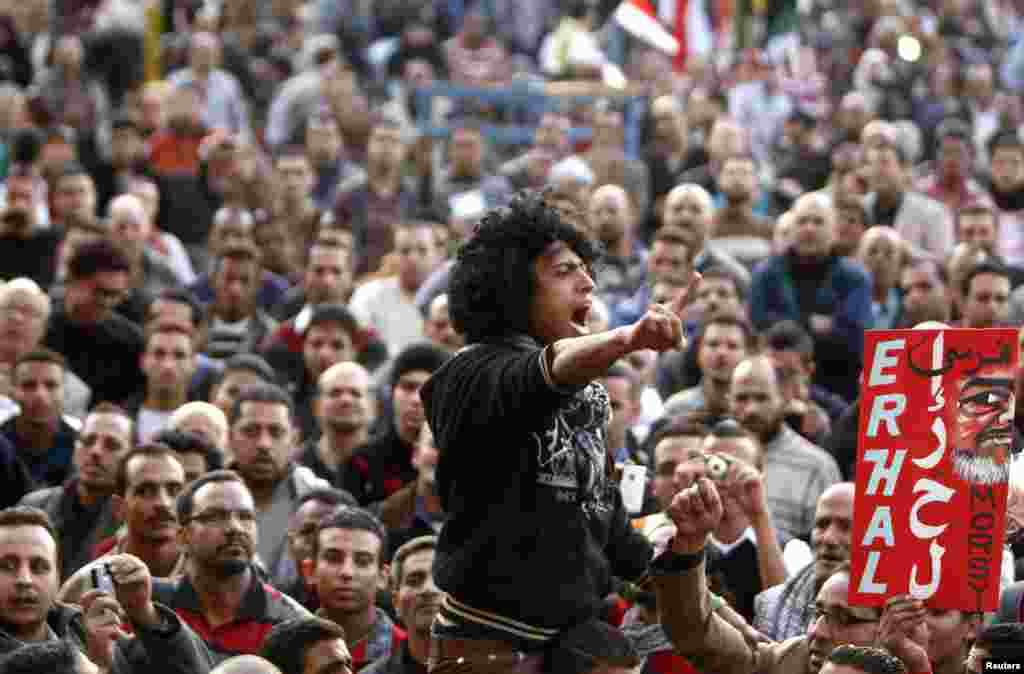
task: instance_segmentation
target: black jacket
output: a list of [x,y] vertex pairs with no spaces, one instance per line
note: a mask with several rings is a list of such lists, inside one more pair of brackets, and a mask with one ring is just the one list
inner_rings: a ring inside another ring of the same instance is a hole
[[600,615],[614,576],[632,580],[643,574],[652,554],[648,542],[632,527],[611,474],[611,464],[604,441],[604,427],[609,415],[608,395],[597,382],[572,391],[556,389],[547,376],[540,345],[526,336],[466,347],[439,369],[421,390],[426,415],[441,453],[437,473],[439,492],[448,517],[440,535],[433,569],[437,585],[459,604],[524,623],[536,634],[559,632]]

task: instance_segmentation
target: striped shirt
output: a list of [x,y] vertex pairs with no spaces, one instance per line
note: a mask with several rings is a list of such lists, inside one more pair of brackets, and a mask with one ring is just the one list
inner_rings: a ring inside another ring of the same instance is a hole
[[805,439],[783,423],[778,433],[772,440],[764,444],[764,469],[768,503],[774,523],[779,531],[793,538],[807,537],[813,526],[817,502],[821,494],[831,485],[841,481],[841,474],[835,459],[824,450]]

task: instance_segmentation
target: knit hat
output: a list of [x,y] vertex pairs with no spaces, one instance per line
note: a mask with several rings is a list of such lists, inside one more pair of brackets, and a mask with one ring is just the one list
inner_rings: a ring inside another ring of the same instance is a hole
[[395,359],[392,369],[391,383],[392,387],[398,382],[403,375],[413,371],[425,371],[431,374],[442,366],[451,356],[449,352],[429,342],[419,342],[406,347]]

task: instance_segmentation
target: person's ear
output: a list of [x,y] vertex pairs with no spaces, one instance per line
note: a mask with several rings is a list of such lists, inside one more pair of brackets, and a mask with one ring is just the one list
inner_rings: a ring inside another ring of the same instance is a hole
[[314,573],[315,569],[315,560],[311,558],[308,558],[301,561],[301,572],[307,584],[315,585],[315,577]]
[[390,564],[385,563],[380,566],[380,569],[378,581],[378,589],[387,592],[390,588]]

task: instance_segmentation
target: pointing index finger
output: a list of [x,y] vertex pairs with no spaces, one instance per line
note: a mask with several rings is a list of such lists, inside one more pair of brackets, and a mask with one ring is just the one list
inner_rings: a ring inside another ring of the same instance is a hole
[[668,307],[675,315],[680,316],[694,294],[702,278],[701,274],[696,271],[692,273],[690,281],[685,290],[674,298]]

